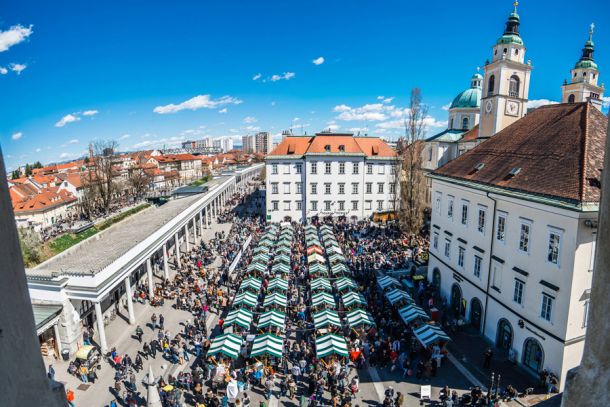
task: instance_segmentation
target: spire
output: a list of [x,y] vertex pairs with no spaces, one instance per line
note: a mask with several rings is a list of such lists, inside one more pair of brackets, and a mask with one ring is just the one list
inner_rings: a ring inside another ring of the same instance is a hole
[[519,16],[517,12],[518,0],[513,3],[514,7],[513,12],[509,16],[504,33],[504,35],[519,35],[519,28],[520,20]]
[[589,28],[589,35],[588,39],[585,43],[584,47],[582,50],[582,55],[574,68],[596,68],[597,66],[593,59],[594,47],[594,43],[592,37],[594,32],[595,26],[593,22]]
[[147,402],[146,407],[163,407],[161,402],[159,393],[156,386],[156,382],[153,373],[152,366],[149,366],[149,371],[147,381],[148,388],[147,391]]

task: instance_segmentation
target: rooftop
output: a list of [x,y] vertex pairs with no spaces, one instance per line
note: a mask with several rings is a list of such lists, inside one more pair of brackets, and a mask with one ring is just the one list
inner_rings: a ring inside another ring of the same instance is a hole
[[396,157],[396,152],[389,147],[386,142],[378,137],[365,137],[355,136],[350,133],[319,133],[313,136],[287,136],[282,141],[268,156],[284,156],[289,155],[300,156],[308,154],[343,154],[358,155],[370,157],[374,156],[381,157]]

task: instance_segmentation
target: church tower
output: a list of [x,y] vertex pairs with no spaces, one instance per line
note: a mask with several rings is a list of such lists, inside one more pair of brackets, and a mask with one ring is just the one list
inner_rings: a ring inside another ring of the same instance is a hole
[[571,71],[571,78],[570,82],[564,81],[562,88],[562,103],[572,103],[588,101],[601,111],[602,106],[602,100],[604,89],[603,83],[601,86],[597,86],[599,73],[597,64],[593,61],[594,45],[592,38],[595,24],[591,24],[589,32],[589,38],[582,50],[582,56]]
[[487,61],[484,70],[479,132],[479,139],[486,139],[523,117],[526,113],[526,105],[528,98],[530,76],[532,67],[530,61],[525,62],[525,49],[523,41],[519,34],[520,17],[517,13],[517,2],[515,2],[513,11],[509,16],[503,35],[499,38],[493,48],[492,62]]

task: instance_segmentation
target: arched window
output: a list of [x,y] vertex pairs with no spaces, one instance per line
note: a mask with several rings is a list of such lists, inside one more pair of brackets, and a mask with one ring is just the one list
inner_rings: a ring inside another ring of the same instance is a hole
[[570,94],[568,98],[568,103],[573,103],[575,102],[575,98],[574,94]]
[[537,373],[541,371],[543,367],[544,363],[544,352],[542,347],[536,339],[532,338],[527,338],[524,344],[523,355],[523,364],[528,368]]
[[518,97],[519,95],[519,90],[520,82],[519,78],[515,75],[512,75],[509,81],[509,96],[512,97]]
[[488,84],[488,95],[493,95],[494,91],[495,81],[495,77],[496,76],[492,75],[489,77]]
[[453,125],[454,119],[455,118],[451,117],[450,122],[450,127],[448,128],[453,129]]
[[464,117],[462,120],[462,129],[464,130],[468,130],[469,126],[469,121],[468,117]]

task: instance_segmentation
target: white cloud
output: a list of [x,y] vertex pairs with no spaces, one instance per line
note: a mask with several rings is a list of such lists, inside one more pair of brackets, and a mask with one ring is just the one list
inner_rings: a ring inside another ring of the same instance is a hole
[[55,127],[63,127],[67,124],[74,122],[81,120],[80,119],[77,114],[68,114],[63,117],[57,122],[55,123]]
[[24,41],[33,33],[32,28],[33,26],[26,27],[19,25],[15,25],[17,26],[12,26],[9,30],[5,31],[0,31],[0,52],[6,51],[11,47],[20,43]]
[[448,103],[442,106],[442,110],[448,111],[451,105],[452,104]]
[[316,65],[320,65],[324,63],[325,61],[324,57],[320,56],[312,61],[312,63]]
[[85,116],[91,116],[95,115],[99,113],[98,110],[87,110],[82,113]]
[[284,72],[284,73],[280,75],[276,74],[271,76],[269,80],[273,82],[279,81],[282,80],[289,80],[295,77],[296,74],[293,72]]
[[226,108],[225,108],[218,110],[218,113],[223,114],[227,113],[228,111],[228,109]]
[[[383,129],[387,130],[392,129],[404,129],[404,118],[400,119],[383,122],[376,125],[377,129]],[[427,128],[442,128],[447,126],[447,121],[440,121],[431,116],[427,116],[424,120],[424,123]]]
[[546,99],[537,99],[535,100],[529,100],[526,105],[527,110],[528,109],[533,108],[537,108],[543,106],[553,104],[558,104],[559,102]]
[[261,127],[255,126],[250,125],[250,126],[243,127],[243,129],[249,132],[254,132],[262,130],[259,128]]
[[341,126],[337,124],[333,121],[327,123],[326,128],[327,129],[333,132],[337,131]]
[[380,103],[375,104],[366,104],[360,107],[353,108],[344,104],[336,106],[332,111],[340,113],[335,119],[346,121],[370,120],[371,121],[382,121],[387,119],[386,113],[394,108],[393,106],[386,106]]
[[22,138],[23,134],[22,132],[16,132],[12,134],[11,139],[15,141],[16,141]]
[[356,133],[360,132],[361,133],[365,133],[369,131],[367,127],[354,127],[347,129],[351,132]]
[[257,122],[257,120],[256,118],[251,116],[248,116],[243,119],[243,123],[250,124]]
[[390,97],[382,99],[382,102],[386,104],[387,104],[391,103],[394,99],[394,97]]
[[604,96],[606,97],[602,97],[602,104],[604,108],[606,108],[610,107],[610,96]]
[[[185,140],[185,136],[174,136],[172,137],[168,137],[157,139],[148,139],[144,141],[135,144],[130,148],[135,149],[140,149],[150,147],[164,147],[162,146],[168,147],[177,146],[181,144]],[[147,138],[151,134],[146,134]]]
[[256,81],[260,79],[262,76],[262,74],[260,73],[255,74],[252,78],[252,80]]
[[64,152],[62,153],[61,153],[59,157],[61,158],[59,159],[64,159],[69,158],[75,155],[72,153]]
[[124,140],[131,137],[131,135],[129,134],[124,134],[120,136],[119,139],[120,140]]
[[162,114],[175,113],[184,110],[197,110],[203,108],[212,109],[232,104],[237,105],[243,103],[243,101],[237,98],[230,96],[223,96],[217,99],[212,99],[211,95],[208,94],[204,95],[199,95],[178,104],[170,104],[162,106],[158,106],[153,109],[154,113]]
[[9,67],[11,71],[15,72],[19,76],[21,72],[27,68],[27,65],[25,64],[12,63]]
[[36,148],[35,151],[37,153],[41,152],[41,148]]
[[77,139],[72,139],[68,141],[67,144],[75,144],[79,143],[79,140]]
[[8,73],[8,69],[4,67],[0,66],[0,74],[5,75]]

